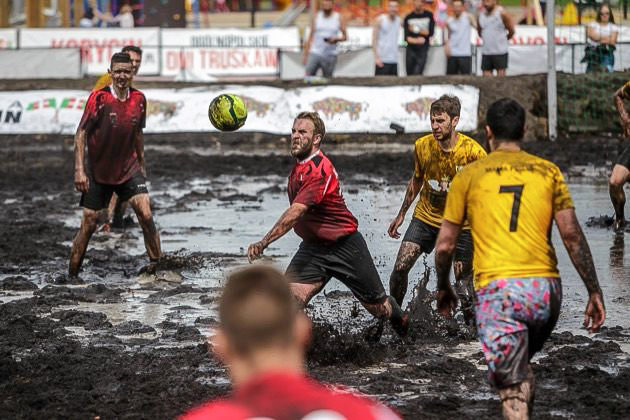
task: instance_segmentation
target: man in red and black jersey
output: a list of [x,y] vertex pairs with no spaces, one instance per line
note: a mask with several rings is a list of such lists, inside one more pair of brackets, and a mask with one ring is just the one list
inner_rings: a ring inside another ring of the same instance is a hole
[[219,326],[211,340],[213,352],[227,367],[234,390],[229,397],[200,406],[184,416],[183,420],[208,420],[220,419],[241,420],[259,418],[279,420],[319,419],[374,420],[398,420],[399,416],[382,404],[347,392],[335,392],[306,377],[305,370],[305,350],[309,342],[311,327],[310,321],[298,308],[289,288],[287,280],[280,272],[268,266],[256,265],[231,273],[225,286],[219,305]]
[[249,246],[248,255],[250,262],[260,257],[266,247],[292,229],[304,240],[286,270],[291,280],[291,290],[304,307],[334,277],[344,283],[367,310],[377,318],[389,319],[396,332],[405,335],[407,328],[407,319],[394,299],[387,296],[363,236],[359,233],[357,220],[347,207],[341,192],[337,174],[333,165],[319,148],[325,133],[324,123],[316,112],[301,112],[294,121],[291,139],[291,153],[297,162],[289,178],[288,191],[290,206],[263,239]]
[[[151,261],[157,261],[161,256],[160,238],[153,220],[145,177],[144,149],[142,131],[145,125],[146,113],[146,99],[141,92],[130,87],[133,71],[129,55],[125,53],[116,53],[112,57],[109,71],[112,77],[112,84],[92,93],[89,98],[75,137],[75,168],[74,183],[77,190],[82,193],[80,205],[84,208],[80,229],[73,242],[69,268],[69,274],[73,277],[77,277],[90,238],[96,229],[99,211],[107,207],[114,191],[122,201],[129,201],[136,214],[143,231],[146,248]],[[88,166],[86,171],[84,165],[84,153],[86,142],[88,150]]]

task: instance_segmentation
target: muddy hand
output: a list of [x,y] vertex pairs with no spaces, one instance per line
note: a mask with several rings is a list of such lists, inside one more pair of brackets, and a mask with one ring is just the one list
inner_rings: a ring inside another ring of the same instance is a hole
[[89,181],[87,177],[83,171],[80,171],[75,173],[75,177],[74,182],[76,190],[83,193],[87,193],[89,188]]
[[584,321],[584,327],[591,333],[597,332],[603,324],[605,320],[606,316],[606,312],[603,300],[601,293],[592,293],[589,298],[585,312]]
[[390,224],[388,231],[389,236],[395,239],[399,239],[400,238],[400,234],[398,231],[398,229],[402,223],[402,218],[398,215]]
[[438,290],[437,295],[437,311],[443,316],[450,318],[456,310],[458,302],[457,296],[450,286],[447,290]]
[[248,259],[251,264],[254,260],[255,260],[261,257],[265,247],[264,242],[260,241],[249,245],[248,250]]

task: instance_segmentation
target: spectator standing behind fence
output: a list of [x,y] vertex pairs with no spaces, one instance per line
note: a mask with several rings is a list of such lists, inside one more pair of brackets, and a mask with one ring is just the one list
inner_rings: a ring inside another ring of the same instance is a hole
[[397,1],[389,1],[387,13],[381,14],[376,20],[373,29],[373,36],[372,43],[375,61],[375,75],[389,75],[398,76],[398,61],[399,55],[398,51],[401,22],[399,15],[399,6]]
[[587,46],[585,50],[585,55],[582,61],[587,63],[587,72],[603,71],[612,72],[614,67],[614,53],[618,35],[619,29],[615,24],[611,9],[608,4],[602,4],[599,9],[597,14],[596,21],[589,24],[587,28]]
[[404,18],[404,36],[407,43],[406,54],[406,75],[422,75],[427,59],[430,40],[434,33],[434,29],[435,23],[431,9],[432,0],[414,0],[414,10]]
[[475,26],[475,21],[473,16],[465,10],[465,5],[463,0],[453,0],[452,4],[454,15],[447,20],[448,37],[445,46],[445,52],[447,59],[447,75],[465,74],[468,75],[472,73],[471,40],[471,28]]
[[320,67],[324,77],[328,78],[332,77],[337,59],[337,43],[347,40],[345,20],[337,12],[333,11],[333,0],[321,0],[321,7],[311,24],[311,29],[309,37],[304,49],[304,60],[306,76],[315,76]]
[[483,43],[482,48],[482,60],[481,67],[484,76],[492,76],[495,69],[498,76],[505,76],[508,63],[508,40],[512,38],[514,34],[514,24],[512,19],[504,8],[497,4],[497,0],[483,0],[483,8],[480,13],[478,19],[477,29]]

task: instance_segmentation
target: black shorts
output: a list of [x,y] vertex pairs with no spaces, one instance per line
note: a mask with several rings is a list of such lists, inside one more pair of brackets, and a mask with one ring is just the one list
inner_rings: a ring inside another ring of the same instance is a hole
[[349,288],[360,302],[370,304],[379,304],[384,302],[387,296],[371,255],[363,237],[358,231],[343,238],[332,244],[302,242],[297,252],[291,261],[286,271],[292,282],[309,284],[322,282],[327,283],[333,276]]
[[388,75],[397,76],[398,74],[398,64],[396,63],[383,63],[382,67],[375,66],[375,76]]
[[460,56],[458,57],[448,57],[447,62],[447,75],[458,75],[456,74],[468,75],[472,74],[472,56]]
[[[407,241],[415,243],[419,245],[423,253],[429,254],[433,251],[439,231],[438,228],[415,218],[413,218],[404,236],[403,241]],[[469,230],[462,230],[458,239],[455,252],[454,260],[466,263],[471,263],[473,256],[473,245],[472,236]]]
[[127,201],[132,197],[138,194],[147,193],[146,180],[139,170],[128,180],[122,184],[113,185],[97,183],[92,176],[89,176],[89,187],[88,192],[81,195],[80,206],[89,209],[97,211],[108,207],[110,201],[113,193],[115,192],[121,202]]
[[482,55],[482,60],[481,67],[482,71],[486,71],[499,70],[507,69],[508,65],[508,54],[490,55]]
[[630,170],[630,146],[628,146],[622,153],[617,160],[616,164],[622,165],[623,166]]

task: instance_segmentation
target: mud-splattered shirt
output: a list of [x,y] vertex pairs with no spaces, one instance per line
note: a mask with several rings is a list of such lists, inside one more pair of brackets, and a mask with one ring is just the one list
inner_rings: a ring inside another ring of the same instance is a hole
[[135,150],[135,140],[138,132],[144,128],[146,116],[146,100],[144,94],[131,87],[127,98],[123,100],[116,98],[109,86],[91,94],[89,98],[80,123],[78,127],[87,131],[88,162],[88,169],[96,182],[104,184],[117,185],[125,182],[140,169]]
[[478,290],[499,279],[537,277],[559,277],[555,252],[551,240],[551,231],[554,214],[558,211],[575,207],[562,174],[558,167],[550,162],[524,152],[495,151],[486,158],[468,165],[453,179],[443,219],[461,225],[466,218],[470,224],[474,245],[474,259],[475,289]]
[[297,163],[289,176],[288,187],[288,194],[290,203],[300,203],[308,206],[308,210],[297,223],[294,227],[295,232],[307,242],[332,242],[356,232],[358,227],[358,221],[348,209],[340,189],[340,184],[335,168],[327,157],[320,151],[309,158]]
[[486,156],[486,152],[476,141],[469,137],[459,133],[457,143],[451,151],[445,153],[432,133],[417,140],[415,144],[415,176],[422,179],[422,189],[414,213],[414,217],[430,225],[437,227],[441,226],[448,191],[455,175],[466,165]]
[[213,402],[197,408],[181,418],[182,420],[223,419],[242,420],[258,418],[264,418],[280,420],[313,419],[386,420],[400,420],[399,416],[382,404],[345,392],[335,392],[301,375],[281,372],[270,372],[258,376],[238,387],[230,398]]

